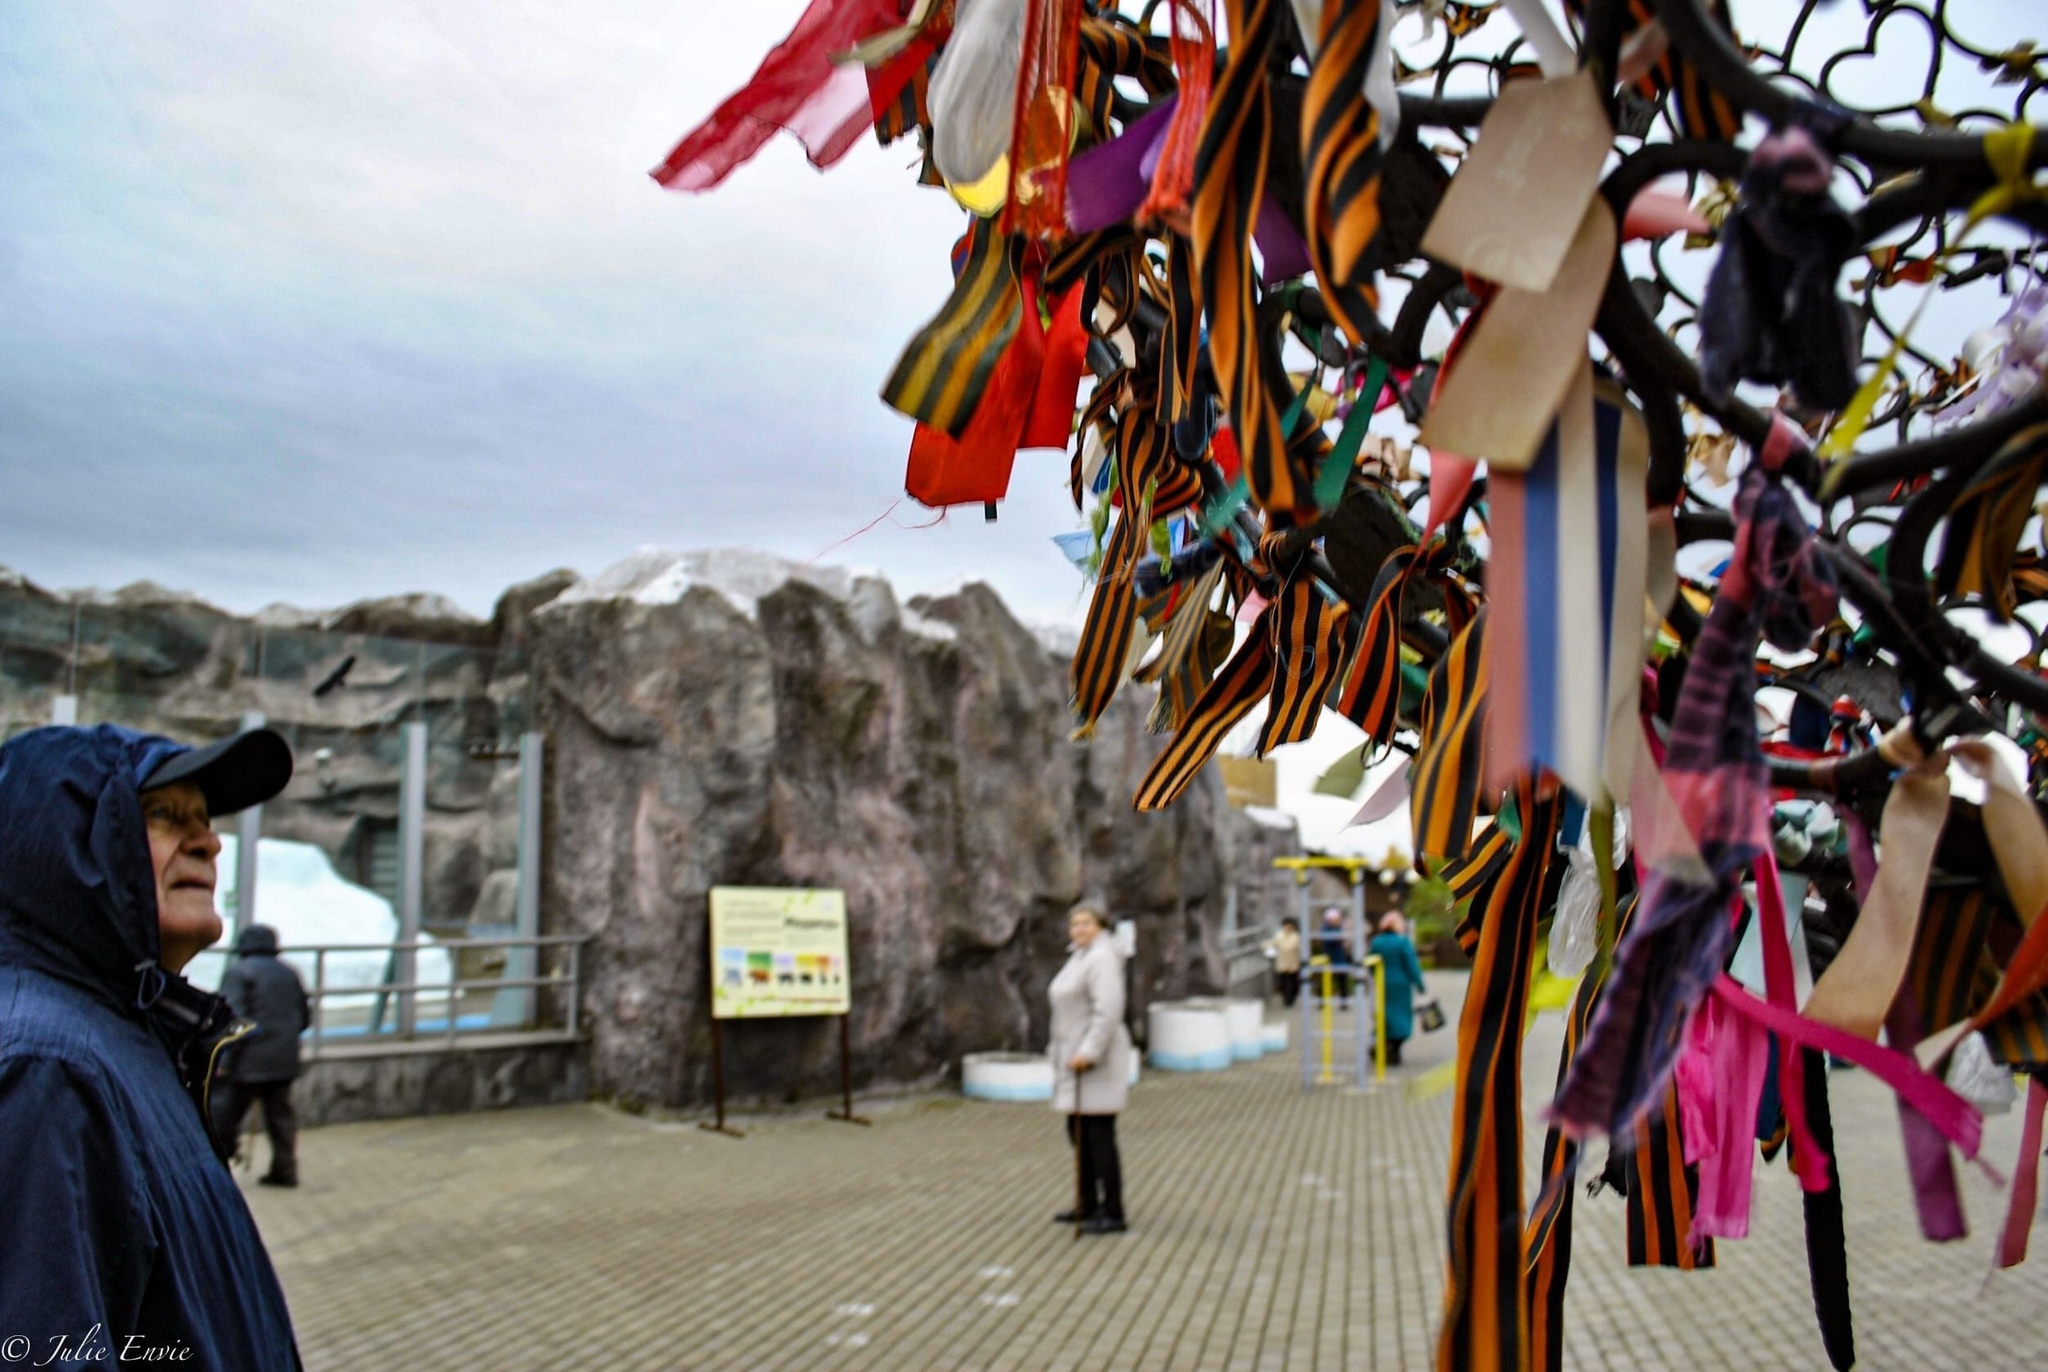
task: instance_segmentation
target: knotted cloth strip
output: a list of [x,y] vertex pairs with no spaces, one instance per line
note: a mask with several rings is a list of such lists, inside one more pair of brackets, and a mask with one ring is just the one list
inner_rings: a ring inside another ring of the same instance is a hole
[[955,252],[964,249],[964,259],[958,264],[954,288],[940,312],[912,338],[882,388],[883,401],[905,415],[956,438],[967,428],[998,363],[1022,321],[1022,298],[1010,240],[990,221],[973,219]]
[[1838,955],[1818,981],[1803,1011],[1807,1017],[1875,1041],[1906,977],[1928,876],[1950,805],[1946,755],[1938,751],[1932,758],[1921,756],[1908,725],[1902,725],[1886,738],[1895,760],[1905,758],[1907,768],[1896,777],[1886,800],[1880,830],[1882,860],[1875,883]]
[[1615,975],[1555,1109],[1566,1128],[1621,1133],[1660,1098],[1682,1046],[1685,1023],[1725,967],[1735,931],[1728,912],[1743,871],[1768,847],[1769,775],[1754,727],[1755,655],[1761,635],[1789,650],[1805,647],[1816,628],[1831,618],[1836,598],[1832,572],[1814,549],[1813,536],[1790,491],[1777,476],[1755,463],[1745,474],[1735,507],[1737,530],[1733,555],[1686,672],[1662,773],[1705,863],[1705,877],[1660,867],[1646,874],[1642,911],[1618,950]]

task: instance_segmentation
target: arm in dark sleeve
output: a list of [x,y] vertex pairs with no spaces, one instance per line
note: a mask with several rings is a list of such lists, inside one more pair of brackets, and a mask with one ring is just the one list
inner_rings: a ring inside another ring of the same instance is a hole
[[105,1088],[89,1071],[57,1059],[25,1057],[0,1060],[0,1176],[5,1178],[6,1201],[0,1213],[0,1335],[32,1341],[31,1363],[50,1354],[58,1337],[80,1338],[98,1323],[118,1350],[122,1336],[134,1329],[156,1250],[140,1183],[134,1150],[113,1114]]
[[238,1016],[253,1018],[254,993],[254,982],[244,961],[238,958],[228,968],[221,982],[220,993]]

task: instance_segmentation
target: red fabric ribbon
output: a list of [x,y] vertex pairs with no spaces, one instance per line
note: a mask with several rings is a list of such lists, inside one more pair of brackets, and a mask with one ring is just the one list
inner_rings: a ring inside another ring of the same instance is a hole
[[838,65],[832,60],[865,39],[902,21],[906,0],[813,0],[788,37],[768,53],[747,85],[724,101],[708,119],[688,133],[650,175],[666,189],[699,192],[718,186],[735,168],[752,159],[778,130],[787,130],[804,144],[811,164],[822,169],[836,163],[874,122],[867,72],[861,65]]
[[1064,236],[1066,229],[1065,194],[1067,165],[1079,112],[1075,92],[1082,0],[1028,0],[1013,120],[1008,203],[1004,212],[1004,231],[1042,237]]
[[1195,158],[1213,79],[1215,52],[1213,1],[1198,5],[1195,0],[1173,0],[1169,44],[1178,84],[1178,101],[1161,147],[1148,193],[1139,213],[1142,219],[1174,219],[1185,214],[1194,182]]
[[1042,286],[1035,272],[1019,275],[1023,309],[1016,335],[1000,358],[972,418],[957,439],[920,422],[914,429],[905,486],[909,496],[930,507],[991,503],[1006,496],[1015,457],[1020,448],[1066,448],[1072,432],[1075,399],[1084,370],[1088,337],[1080,312],[1082,287],[1073,286],[1053,304],[1050,329],[1041,320],[1039,303]]

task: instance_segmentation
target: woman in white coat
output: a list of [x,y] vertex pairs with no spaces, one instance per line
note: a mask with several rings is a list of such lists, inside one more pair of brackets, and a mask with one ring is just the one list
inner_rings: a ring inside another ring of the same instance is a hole
[[1050,1055],[1055,1074],[1054,1108],[1067,1117],[1070,1141],[1080,1150],[1080,1208],[1056,1215],[1056,1221],[1081,1224],[1087,1233],[1118,1233],[1126,1228],[1114,1119],[1127,1101],[1133,1049],[1123,1021],[1126,1001],[1123,959],[1099,909],[1083,904],[1069,913],[1070,957],[1050,985]]

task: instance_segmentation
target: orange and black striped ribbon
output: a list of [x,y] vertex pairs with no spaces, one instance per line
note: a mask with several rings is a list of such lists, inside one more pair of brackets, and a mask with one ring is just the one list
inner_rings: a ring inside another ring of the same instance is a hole
[[1484,637],[1488,611],[1483,607],[1476,612],[1431,673],[1422,709],[1421,735],[1410,799],[1415,851],[1419,857],[1442,858],[1461,854],[1471,843],[1472,830],[1483,803],[1485,709],[1488,681]]
[[1273,638],[1269,619],[1275,612],[1270,604],[1261,614],[1237,652],[1209,684],[1178,731],[1150,766],[1134,797],[1134,807],[1141,811],[1157,811],[1172,803],[1191,784],[1228,733],[1270,691],[1273,673]]
[[1712,1268],[1715,1262],[1712,1239],[1703,1239],[1696,1247],[1691,1240],[1692,1219],[1698,1200],[1698,1168],[1685,1162],[1678,1096],[1675,1083],[1666,1090],[1661,1107],[1649,1114],[1638,1128],[1636,1144],[1627,1162],[1631,1174],[1626,1196],[1628,1264],[1690,1270]]
[[1170,431],[1158,423],[1147,397],[1133,387],[1122,392],[1113,449],[1121,508],[1106,542],[1095,589],[1074,658],[1072,671],[1073,703],[1083,734],[1091,729],[1121,683],[1131,646],[1139,604],[1133,579],[1153,520],[1185,509],[1201,498],[1200,475],[1173,454]]
[[1256,749],[1261,756],[1284,743],[1298,742],[1311,736],[1343,661],[1348,613],[1344,603],[1326,594],[1307,573],[1291,577],[1274,605],[1274,676],[1268,713]]
[[1950,508],[1935,585],[1940,593],[1981,595],[1999,619],[2010,619],[2017,602],[2013,580],[2019,541],[2034,510],[2036,495],[2048,469],[2048,424],[2031,426],[2010,439]]
[[1232,620],[1226,612],[1205,609],[1199,617],[1199,631],[1190,651],[1160,677],[1160,697],[1148,719],[1148,730],[1157,733],[1169,733],[1182,727],[1223,661],[1228,657],[1234,637]]
[[1524,1271],[1521,1082],[1523,1033],[1546,878],[1563,806],[1561,789],[1541,798],[1527,778],[1517,788],[1523,832],[1512,854],[1473,911],[1478,940],[1458,1033],[1458,1082],[1455,1096],[1447,1210],[1449,1260],[1437,1361],[1440,1372],[1526,1367],[1529,1361],[1531,1328]]
[[1448,885],[1454,902],[1462,902],[1473,897],[1495,877],[1513,849],[1513,837],[1498,823],[1489,826],[1483,837],[1464,851],[1448,860],[1438,871],[1438,877]]
[[1290,389],[1276,341],[1268,345],[1257,325],[1251,243],[1254,223],[1267,183],[1272,114],[1268,69],[1286,0],[1225,0],[1230,54],[1213,92],[1197,152],[1193,224],[1201,297],[1209,322],[1209,352],[1215,376],[1242,458],[1250,497],[1275,522],[1307,523],[1316,518],[1313,468],[1298,467],[1287,445],[1274,397]]
[[1011,254],[1011,243],[989,220],[972,220],[966,236],[966,256],[950,296],[940,312],[912,338],[881,391],[884,401],[898,411],[957,439],[972,418],[991,375],[1022,320],[1022,298]]
[[[1230,623],[1228,616],[1210,607],[1225,572],[1220,560],[1185,588],[1163,632],[1159,652],[1134,675],[1134,681],[1161,684],[1161,709],[1155,712],[1155,730],[1164,732],[1177,727],[1231,646]],[[1217,619],[1221,619],[1225,636],[1221,654],[1211,651]]]
[[[1653,101],[1670,94],[1675,102],[1676,122],[1683,138],[1731,142],[1742,129],[1742,111],[1710,86],[1695,67],[1674,50],[1668,48],[1635,84],[1640,94]],[[1624,29],[1624,47],[1631,36],[1657,18],[1654,0],[1626,0],[1629,16]],[[1710,19],[1734,37],[1727,0],[1709,0],[1707,9]],[[1564,0],[1566,10],[1582,30],[1588,0]]]
[[[1045,294],[1050,298],[1064,294],[1070,287],[1083,281],[1091,271],[1107,258],[1139,250],[1143,240],[1127,225],[1118,225],[1067,238],[1050,251],[1044,271]],[[1084,319],[1093,328],[1092,309],[1084,312]]]
[[1379,567],[1362,622],[1362,632],[1336,709],[1361,728],[1377,747],[1384,746],[1394,733],[1401,692],[1400,654],[1402,605],[1410,571],[1421,554],[1413,545],[1393,551]]
[[1137,618],[1138,597],[1129,567],[1136,559],[1138,545],[1143,536],[1139,518],[1128,510],[1117,516],[1105,542],[1102,562],[1071,666],[1072,706],[1079,722],[1078,734],[1085,737],[1107,707],[1121,681],[1130,652]]
[[1378,300],[1364,258],[1380,227],[1378,200],[1382,156],[1379,115],[1362,96],[1380,25],[1383,0],[1323,0],[1318,53],[1308,77],[1301,123],[1302,155],[1305,178],[1304,234],[1318,286],[1333,318],[1354,344],[1363,344]]
[[[1992,996],[2000,975],[1999,948],[2009,953],[2021,934],[2021,924],[2009,905],[1986,887],[1974,886],[1932,886],[1925,899],[1906,978],[1929,1035],[1962,1019]],[[2035,992],[1981,1030],[1995,1059],[2013,1068],[2048,1066],[2048,990]]]
[[1113,83],[1117,77],[1128,77],[1143,90],[1149,100],[1155,100],[1176,89],[1175,73],[1166,40],[1143,33],[1129,20],[1114,14],[1083,16],[1079,33],[1080,56],[1076,86],[1077,103],[1088,113],[1096,139],[1109,137],[1114,101]]
[[1342,659],[1346,610],[1305,575],[1290,579],[1276,600],[1260,613],[1242,647],[1192,706],[1178,732],[1143,778],[1134,802],[1137,810],[1158,810],[1177,798],[1214,753],[1226,734],[1265,695],[1270,707],[1257,746],[1261,755],[1280,744],[1310,737]]
[[1166,418],[1175,423],[1191,411],[1198,390],[1197,381],[1202,353],[1200,288],[1192,243],[1177,234],[1171,237],[1167,253],[1168,317],[1161,349],[1163,371],[1171,386],[1161,388]]

